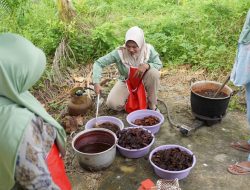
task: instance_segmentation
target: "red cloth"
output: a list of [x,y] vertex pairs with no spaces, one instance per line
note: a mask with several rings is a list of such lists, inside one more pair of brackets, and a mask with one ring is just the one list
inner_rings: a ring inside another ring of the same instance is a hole
[[57,186],[62,190],[72,190],[70,182],[66,174],[65,168],[64,167],[64,163],[61,157],[60,156],[59,151],[55,143],[52,147],[47,158],[47,162],[48,168],[52,177],[52,179]]
[[152,187],[156,187],[155,186],[154,182],[149,179],[147,179],[141,182],[141,186],[137,189],[139,190],[151,190]]
[[127,80],[126,81],[127,87],[129,91],[129,94],[128,99],[125,105],[125,109],[127,113],[133,112],[133,111],[147,108],[147,104],[146,93],[142,79],[145,73],[144,73],[142,77],[135,77],[135,74],[138,69],[133,67],[130,67],[129,76]]

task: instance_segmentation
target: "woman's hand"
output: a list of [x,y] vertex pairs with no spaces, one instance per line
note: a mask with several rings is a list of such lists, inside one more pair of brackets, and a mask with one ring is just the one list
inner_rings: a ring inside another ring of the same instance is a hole
[[144,72],[145,72],[150,68],[149,64],[140,64],[138,67],[138,69],[136,73],[135,72],[134,77],[142,77]]
[[102,90],[102,89],[99,83],[95,83],[94,86],[94,91],[97,93],[95,94],[100,94]]

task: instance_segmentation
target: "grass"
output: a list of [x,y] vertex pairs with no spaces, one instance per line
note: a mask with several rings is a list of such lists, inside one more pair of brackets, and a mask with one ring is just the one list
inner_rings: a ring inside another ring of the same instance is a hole
[[[22,0],[26,2],[15,8],[15,12],[10,14],[0,6],[0,32],[11,32],[18,33],[29,39],[36,45],[45,51],[48,59],[48,63],[51,64],[57,47],[62,38],[66,38],[79,64],[87,64],[92,63],[99,57],[104,55],[110,51],[124,43],[124,37],[127,29],[135,25],[139,26],[144,30],[146,41],[154,46],[159,53],[162,60],[165,66],[191,65],[193,69],[204,69],[209,73],[229,73],[234,62],[238,39],[248,10],[250,6],[249,0],[170,0],[73,0],[77,15],[71,23],[65,23],[61,21],[58,16],[58,11],[54,1],[48,0],[42,0],[30,1]],[[44,80],[51,75],[51,71],[47,70]],[[72,67],[69,61],[67,66]]]
[[195,67],[200,68],[205,68],[209,71],[218,70],[230,70],[234,60],[238,39],[247,11],[250,6],[250,2],[246,0],[206,0],[202,1],[196,0],[133,0],[77,0],[73,2],[77,12],[77,16],[71,24],[66,24],[60,21],[57,14],[57,9],[53,1],[47,0],[41,0],[29,3],[24,7],[22,7],[22,17],[19,13],[12,17],[16,22],[13,24],[7,21],[11,18],[6,16],[1,22],[0,31],[18,32],[31,40],[45,51],[48,57],[52,57],[62,37],[67,36],[71,47],[75,53],[78,63],[85,64],[91,62],[124,43],[124,36],[128,28],[137,25],[143,28],[147,42],[155,46],[161,57],[165,65],[172,64],[190,64]]

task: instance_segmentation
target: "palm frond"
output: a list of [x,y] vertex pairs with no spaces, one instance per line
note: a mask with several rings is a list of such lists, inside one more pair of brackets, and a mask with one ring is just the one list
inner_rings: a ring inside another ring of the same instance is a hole
[[11,11],[11,6],[8,0],[0,0],[0,10],[10,13]]

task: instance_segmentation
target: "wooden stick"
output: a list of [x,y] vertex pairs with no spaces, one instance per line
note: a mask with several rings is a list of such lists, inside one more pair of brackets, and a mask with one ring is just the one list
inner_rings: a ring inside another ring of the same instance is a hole
[[230,75],[228,75],[226,79],[219,89],[217,90],[213,97],[214,99],[224,87],[226,84],[230,79]]

